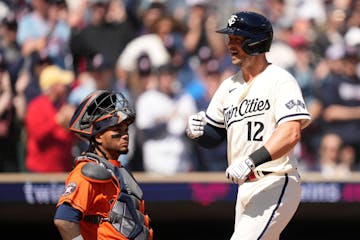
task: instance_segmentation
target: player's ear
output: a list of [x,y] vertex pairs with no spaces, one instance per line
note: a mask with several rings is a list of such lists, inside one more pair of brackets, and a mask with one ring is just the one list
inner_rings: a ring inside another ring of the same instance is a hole
[[104,134],[103,133],[99,133],[95,135],[95,141],[99,144],[101,145],[103,141],[104,137]]

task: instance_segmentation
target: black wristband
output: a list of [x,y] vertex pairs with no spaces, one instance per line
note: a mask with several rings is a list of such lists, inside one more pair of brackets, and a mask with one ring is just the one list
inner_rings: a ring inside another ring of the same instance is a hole
[[264,163],[272,160],[271,156],[267,149],[263,146],[262,147],[258,149],[248,156],[253,160],[255,167]]

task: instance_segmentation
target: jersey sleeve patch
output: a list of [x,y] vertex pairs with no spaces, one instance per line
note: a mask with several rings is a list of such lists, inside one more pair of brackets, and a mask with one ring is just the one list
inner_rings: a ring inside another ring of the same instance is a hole
[[69,182],[71,183],[68,183],[64,190],[63,194],[62,195],[62,196],[66,196],[72,193],[76,190],[77,186],[78,185],[74,182]]
[[293,108],[296,108],[296,111],[299,112],[306,109],[305,103],[301,100],[291,100],[284,105],[290,110]]
[[304,101],[300,96],[296,97],[286,97],[281,100],[277,106],[276,116],[277,118],[277,124],[279,125],[284,122],[288,121],[297,120],[301,120],[302,126],[302,128],[306,127],[310,122],[311,118]]

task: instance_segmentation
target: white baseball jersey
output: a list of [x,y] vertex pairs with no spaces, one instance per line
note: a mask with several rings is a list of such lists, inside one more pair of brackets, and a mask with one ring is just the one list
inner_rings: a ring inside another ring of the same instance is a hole
[[195,114],[197,110],[196,105],[192,97],[188,94],[181,93],[176,97],[172,98],[162,92],[155,90],[148,90],[141,94],[138,99],[136,105],[136,113],[137,111],[136,123],[137,129],[142,130],[152,128],[160,123],[166,123],[166,129],[164,133],[161,137],[146,138],[142,144],[144,169],[148,172],[152,172],[164,174],[174,174],[178,172],[187,172],[193,169],[192,153],[192,149],[188,140],[184,134],[188,116]]
[[[296,120],[301,120],[302,128],[308,125],[310,121],[310,115],[307,110],[300,88],[296,80],[292,75],[282,68],[271,63],[266,69],[257,76],[248,84],[243,80],[241,71],[234,75],[224,80],[215,93],[207,109],[206,114],[208,123],[221,128],[226,128],[227,132],[228,148],[228,165],[237,160],[246,157],[264,144],[278,126],[287,121]],[[297,167],[297,164],[292,152],[278,159],[273,160],[257,166],[256,170],[276,172],[288,172]]]

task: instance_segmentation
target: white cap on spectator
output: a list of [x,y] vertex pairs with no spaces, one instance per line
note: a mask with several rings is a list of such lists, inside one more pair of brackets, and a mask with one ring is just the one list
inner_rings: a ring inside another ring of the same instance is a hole
[[199,5],[204,5],[208,4],[208,1],[206,0],[186,0],[186,5],[190,6]]
[[10,10],[6,3],[5,4],[2,0],[0,3],[0,19],[2,19],[7,16]]
[[327,59],[334,60],[338,60],[344,57],[346,52],[345,45],[342,43],[334,43],[327,48],[325,52],[325,56]]
[[280,42],[274,42],[271,47],[269,52],[266,53],[266,55],[270,62],[271,62],[279,66],[286,68],[291,66],[295,64],[296,60],[296,58],[295,51],[287,44]]
[[306,1],[302,1],[302,2],[298,8],[297,13],[297,18],[309,19],[313,19],[318,24],[323,24],[325,23],[327,18],[324,4],[322,0],[304,0]]
[[155,34],[146,34],[134,39],[128,43],[123,51],[119,57],[117,61],[118,66],[127,71],[132,71],[136,70],[137,60],[141,54],[146,53],[149,57],[152,64],[155,68],[165,64],[170,61],[170,55],[168,52],[159,36]]
[[351,46],[353,46],[360,45],[360,28],[358,27],[352,26],[354,27],[349,28],[347,32],[346,32],[344,37],[346,45]]

